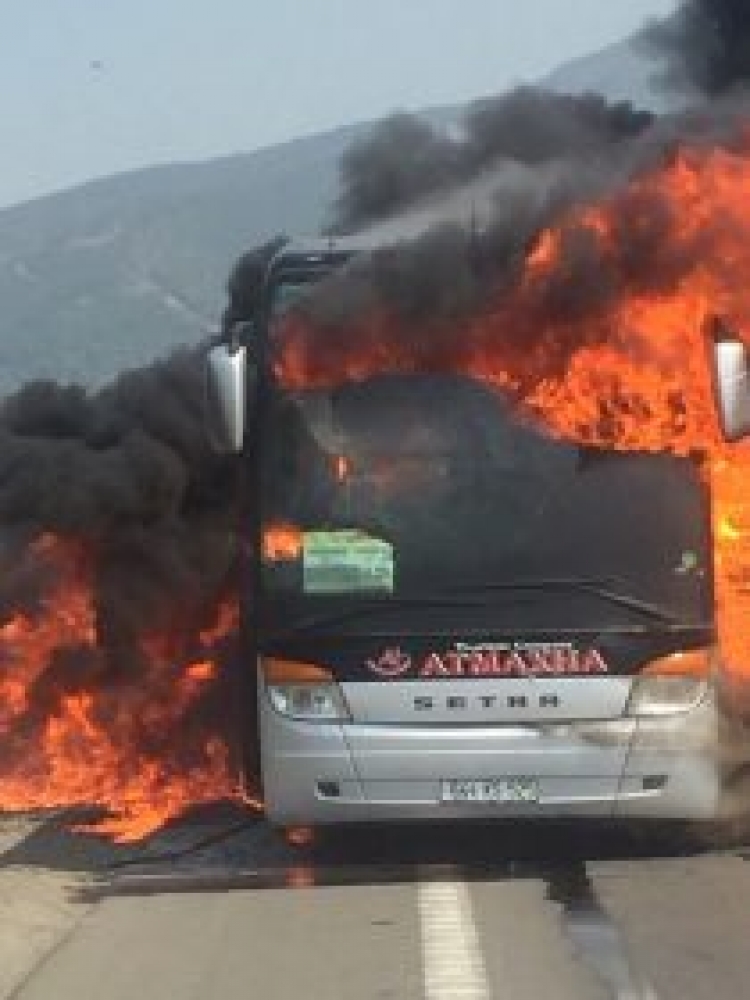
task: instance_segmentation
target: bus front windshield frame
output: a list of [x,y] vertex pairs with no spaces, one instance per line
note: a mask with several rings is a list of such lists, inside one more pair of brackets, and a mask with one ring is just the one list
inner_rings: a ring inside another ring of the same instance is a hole
[[[563,581],[587,583],[664,611],[664,621],[705,626],[713,617],[709,500],[698,469],[691,461],[669,455],[600,451],[557,439],[543,426],[520,413],[495,389],[459,374],[426,374],[384,375],[327,389],[293,391],[274,383],[264,426],[261,514],[263,604],[272,620],[374,599],[385,606],[434,594],[483,594],[495,610],[512,606],[514,619],[535,626],[623,628],[645,625],[642,616],[578,587],[561,588]],[[297,302],[306,289],[297,281],[284,305]],[[277,333],[283,328],[284,309],[272,314]]]

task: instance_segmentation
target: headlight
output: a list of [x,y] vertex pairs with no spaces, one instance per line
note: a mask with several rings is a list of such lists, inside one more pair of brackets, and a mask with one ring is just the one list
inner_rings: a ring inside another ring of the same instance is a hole
[[633,683],[626,713],[632,716],[658,717],[685,712],[697,706],[708,692],[710,681],[716,670],[718,661],[718,651],[713,646],[671,654],[649,663]]
[[268,658],[261,666],[270,703],[278,713],[287,717],[303,721],[319,722],[348,720],[350,716],[344,697],[331,672],[327,669],[311,665]]
[[642,677],[634,681],[628,705],[628,714],[636,716],[664,716],[688,711],[697,706],[706,695],[709,685],[707,681],[692,678],[672,677]]
[[271,704],[277,712],[288,717],[308,721],[336,721],[349,718],[349,715],[343,697],[337,685],[306,685],[285,684],[271,686],[267,688]]

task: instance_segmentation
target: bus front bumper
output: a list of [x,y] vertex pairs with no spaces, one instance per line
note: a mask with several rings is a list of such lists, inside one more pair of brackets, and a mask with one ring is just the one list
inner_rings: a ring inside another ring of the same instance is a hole
[[[528,726],[460,727],[304,723],[282,717],[262,698],[260,715],[264,794],[268,819],[281,825],[384,821],[586,817],[645,818],[698,820],[716,818],[720,799],[719,715],[714,698],[709,696],[691,711],[664,718]],[[459,803],[444,801],[446,781],[475,781],[524,778],[536,789],[532,802]]]

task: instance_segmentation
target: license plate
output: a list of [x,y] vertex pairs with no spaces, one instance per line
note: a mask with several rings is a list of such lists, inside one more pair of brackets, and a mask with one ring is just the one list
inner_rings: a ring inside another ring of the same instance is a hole
[[453,780],[443,780],[441,788],[441,797],[443,802],[454,803],[537,803],[539,799],[539,789],[537,780],[526,778],[511,778],[513,779]]

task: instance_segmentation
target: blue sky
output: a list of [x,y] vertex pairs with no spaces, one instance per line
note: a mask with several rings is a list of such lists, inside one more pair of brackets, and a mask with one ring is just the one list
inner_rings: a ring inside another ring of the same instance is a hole
[[0,0],[0,151],[0,206],[96,177],[153,163],[202,159],[250,149],[362,119],[377,117],[397,107],[415,108],[467,99],[540,77],[563,61],[624,37],[649,18],[672,11],[676,0],[524,0],[241,0]]

